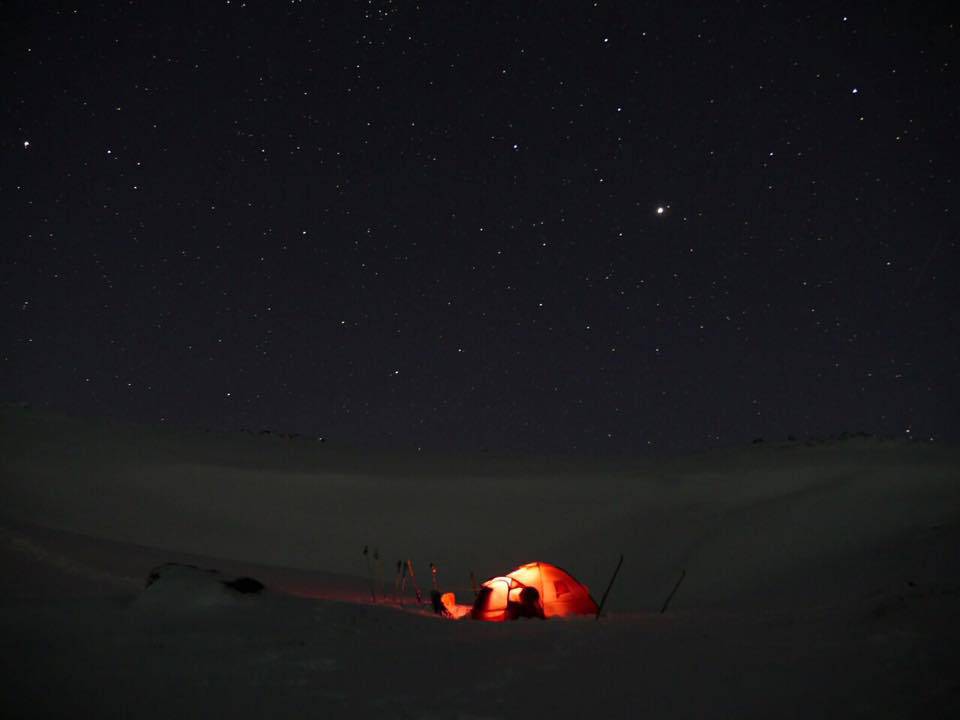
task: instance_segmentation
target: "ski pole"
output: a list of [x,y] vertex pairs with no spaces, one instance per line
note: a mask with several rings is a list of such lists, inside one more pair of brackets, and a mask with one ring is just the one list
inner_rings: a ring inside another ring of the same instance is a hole
[[383,563],[378,548],[374,548],[373,554],[374,566],[374,570],[376,581],[376,586],[379,590],[382,598],[386,602],[387,594],[383,577]]
[[621,553],[620,558],[608,585],[603,595],[596,614],[596,619],[599,620],[602,610],[622,564],[623,562],[623,556]]
[[407,564],[408,573],[410,577],[415,593],[416,599],[418,604],[422,604],[422,595],[418,585],[416,581],[415,575],[412,563],[412,560],[408,559]]
[[672,590],[666,599],[660,611],[661,614],[665,613],[672,599],[679,588],[681,584],[685,577],[685,569],[683,569],[679,578]]
[[364,545],[363,549],[363,553],[365,561],[373,604],[377,602],[376,597],[375,583],[373,573],[373,571],[369,554],[369,549],[367,545]]
[[400,573],[398,579],[400,596],[399,598],[399,602],[402,607],[403,604],[403,595],[405,592],[406,583],[407,565],[402,560],[398,560],[397,562]]

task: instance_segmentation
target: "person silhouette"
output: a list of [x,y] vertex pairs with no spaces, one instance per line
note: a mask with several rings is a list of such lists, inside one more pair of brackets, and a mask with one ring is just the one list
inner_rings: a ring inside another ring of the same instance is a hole
[[509,602],[508,613],[510,619],[527,618],[544,618],[543,610],[540,601],[540,595],[536,588],[530,587],[524,587],[519,594],[519,602]]

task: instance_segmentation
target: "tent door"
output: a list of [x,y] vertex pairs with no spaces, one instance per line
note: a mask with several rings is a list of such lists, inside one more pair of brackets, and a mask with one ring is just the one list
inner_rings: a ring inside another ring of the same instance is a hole
[[496,580],[490,583],[491,594],[488,599],[487,605],[487,609],[492,612],[506,612],[508,601],[509,586],[507,582],[503,580]]

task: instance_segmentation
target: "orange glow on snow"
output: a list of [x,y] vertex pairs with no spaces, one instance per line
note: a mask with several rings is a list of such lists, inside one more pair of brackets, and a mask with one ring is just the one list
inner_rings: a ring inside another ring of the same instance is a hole
[[471,607],[466,605],[457,605],[454,592],[446,592],[441,595],[441,602],[449,616],[454,619],[458,619],[470,613]]

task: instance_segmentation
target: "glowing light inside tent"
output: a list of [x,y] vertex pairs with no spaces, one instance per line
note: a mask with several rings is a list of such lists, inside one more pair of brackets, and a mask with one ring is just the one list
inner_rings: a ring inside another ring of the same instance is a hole
[[591,615],[597,613],[598,605],[589,594],[589,589],[559,567],[543,562],[531,562],[517,568],[504,576],[491,578],[483,583],[470,615],[475,619],[497,622],[524,617],[540,617],[545,618],[575,615]]

